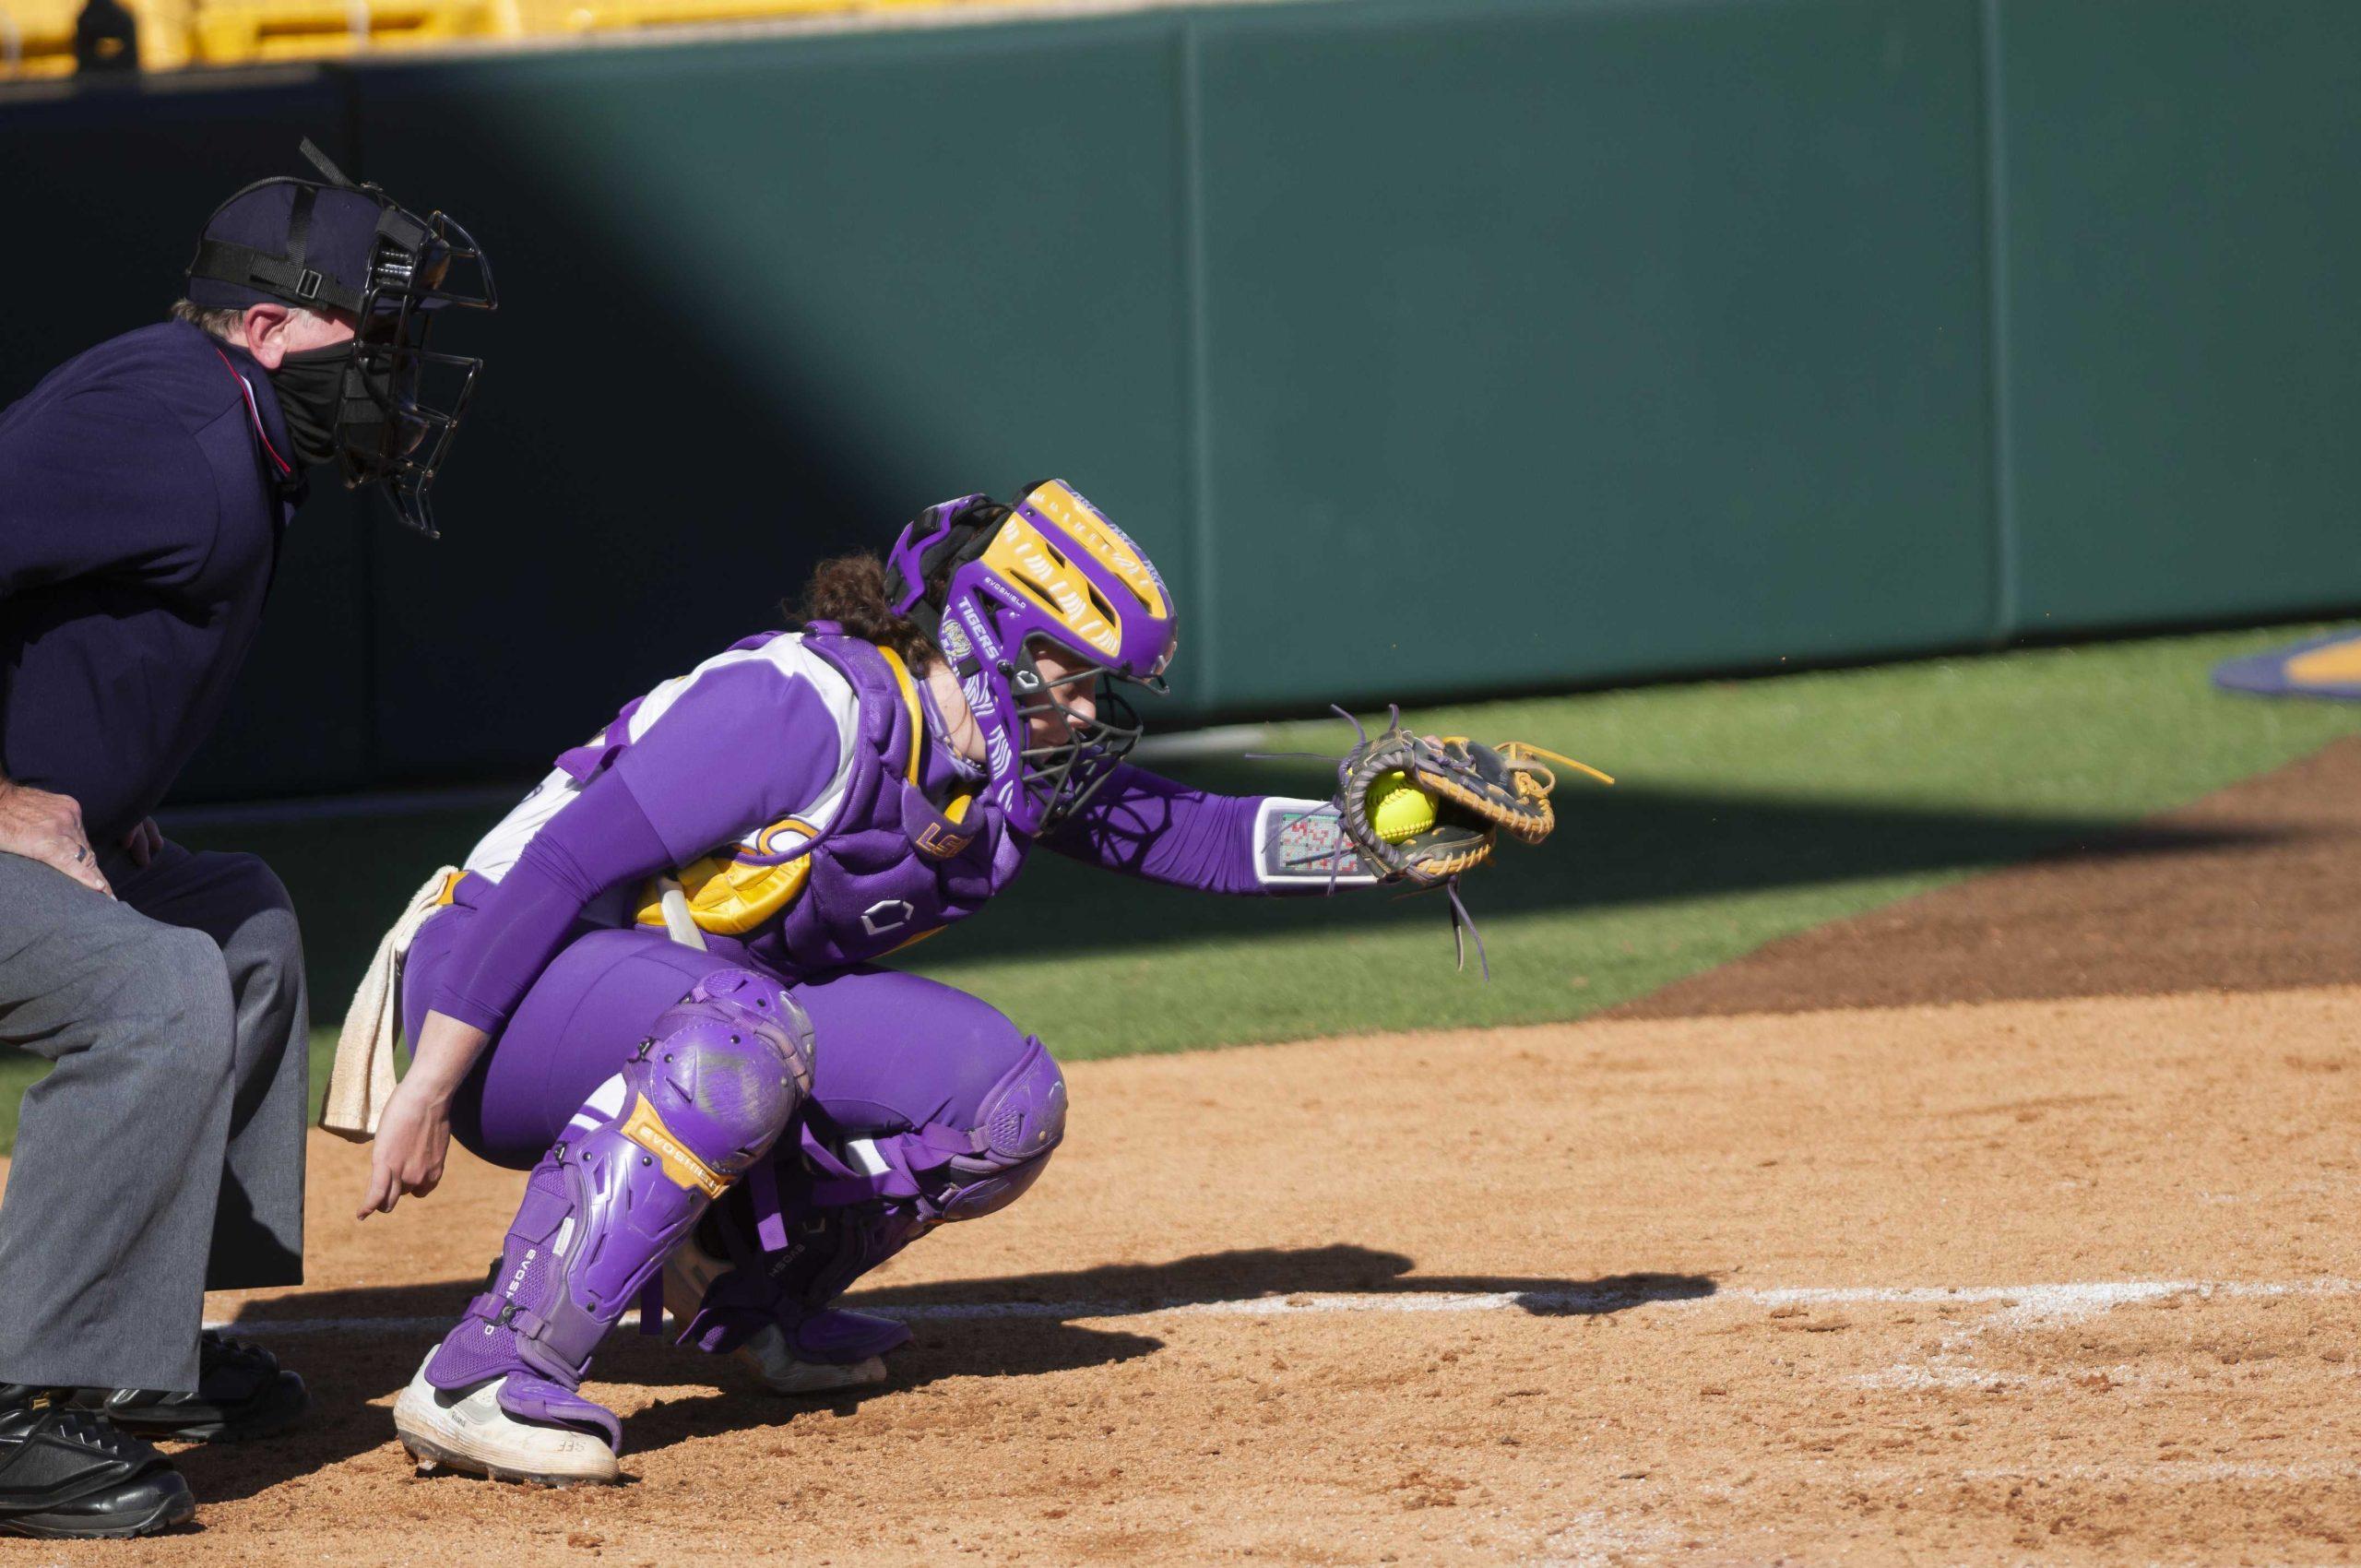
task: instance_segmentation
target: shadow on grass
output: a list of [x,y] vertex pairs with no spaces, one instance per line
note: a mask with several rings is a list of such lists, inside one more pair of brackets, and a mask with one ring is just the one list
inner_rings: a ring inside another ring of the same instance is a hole
[[[592,1379],[681,1391],[628,1418],[626,1458],[696,1438],[808,1424],[951,1377],[1019,1378],[1130,1361],[1163,1348],[1158,1337],[1102,1324],[1125,1313],[1311,1293],[1509,1293],[1519,1309],[1537,1316],[1593,1316],[1714,1294],[1714,1280],[1699,1275],[1635,1273],[1589,1279],[1518,1276],[1414,1276],[1409,1256],[1352,1244],[1306,1249],[1240,1249],[1170,1261],[867,1290],[847,1304],[911,1319],[914,1343],[894,1356],[886,1385],[813,1398],[782,1399],[751,1388],[730,1365],[624,1330],[601,1348]],[[188,1447],[176,1459],[201,1502],[241,1499],[372,1451],[398,1474],[409,1463],[393,1440],[391,1400],[481,1283],[474,1278],[408,1285],[309,1291],[244,1307],[232,1330],[255,1334],[311,1381],[319,1408],[307,1426],[267,1443]],[[351,1330],[273,1335],[272,1322],[355,1320]]]
[[[1995,868],[2060,851],[2139,855],[2182,853],[2261,839],[2262,835],[2129,823],[2099,816],[2003,814],[1955,810],[1617,789],[1587,791],[1562,806],[1557,834],[1539,850],[1510,843],[1465,888],[1478,921],[1516,914],[1598,910],[1912,874]],[[1041,931],[1055,930],[1061,954],[1168,948],[1175,943],[1442,922],[1439,898],[1347,890],[1331,898],[1227,898],[1138,882],[1044,853],[987,916],[965,922],[928,944],[927,964],[1039,954]]]
[[[1598,909],[1906,874],[1991,868],[2067,849],[2101,849],[2109,854],[2165,854],[2218,847],[2242,836],[2065,814],[2032,815],[1654,790],[1625,786],[1563,796],[1560,831],[1542,850],[1510,844],[1468,890],[1479,919],[1533,912]],[[1435,899],[1347,891],[1333,898],[1226,898],[1136,881],[1041,853],[993,910],[955,927],[926,945],[923,967],[1040,953],[1042,930],[1056,930],[1062,954],[1164,950],[1178,943],[1433,923],[1442,919]],[[482,808],[424,813],[375,822],[281,822],[178,834],[195,848],[243,848],[268,860],[289,886],[303,919],[315,1004],[323,1019],[334,1018],[402,901],[436,864],[457,859],[502,811]],[[1319,783],[1297,770],[1228,765],[1183,768],[1192,782],[1226,790],[1316,792]]]

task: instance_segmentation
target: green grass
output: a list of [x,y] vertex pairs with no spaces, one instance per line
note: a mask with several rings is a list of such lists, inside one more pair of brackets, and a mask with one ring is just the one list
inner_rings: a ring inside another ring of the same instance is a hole
[[[2228,697],[2206,683],[2218,659],[2282,645],[2309,628],[2284,628],[2015,653],[1863,670],[1426,710],[1408,717],[1425,729],[1531,740],[1604,767],[1621,781],[1611,790],[1573,779],[1559,790],[1560,832],[1539,850],[1513,846],[1463,887],[1490,952],[1492,981],[1453,974],[1446,915],[1439,897],[1340,897],[1331,901],[1234,903],[1135,886],[1062,863],[1040,867],[985,918],[947,932],[925,949],[928,972],[984,995],[1072,1059],[1375,1029],[1568,1020],[1631,999],[1786,934],[2094,836],[2290,761],[2361,728],[2361,706]],[[1298,726],[1268,749],[1339,747],[1341,724]],[[1324,793],[1316,772],[1299,776],[1303,793]]]
[[[1568,1020],[1630,999],[1791,932],[2096,835],[2275,766],[2361,729],[2361,706],[2226,697],[2206,683],[2214,661],[2290,642],[2312,628],[2282,628],[1932,661],[1866,670],[1421,710],[1406,717],[1419,728],[1533,741],[1601,766],[1622,780],[1613,790],[1574,779],[1560,790],[1560,833],[1540,850],[1513,846],[1464,888],[1491,955],[1492,982],[1453,973],[1442,901],[1362,893],[1312,900],[1225,900],[1138,884],[1041,856],[995,909],[919,948],[913,967],[983,995],[1069,1060],[1365,1030]],[[379,933],[425,872],[461,854],[498,811],[438,811],[369,822],[279,823],[179,835],[196,848],[248,848],[279,868],[305,919],[318,1019],[334,1024]],[[1228,763],[1172,770],[1220,788],[1325,795],[1318,765]],[[1294,726],[1264,749],[1338,751],[1347,735],[1336,723]],[[39,1063],[0,1061],[0,1106],[12,1107]],[[314,1086],[324,1077],[327,1031],[314,1039]]]

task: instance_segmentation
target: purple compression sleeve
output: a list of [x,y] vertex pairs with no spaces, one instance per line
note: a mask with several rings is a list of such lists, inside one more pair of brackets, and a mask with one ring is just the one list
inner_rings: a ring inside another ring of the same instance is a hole
[[1149,880],[1211,892],[1244,895],[1326,891],[1319,886],[1265,887],[1257,877],[1254,830],[1262,797],[1218,795],[1190,787],[1122,763],[1081,811],[1043,842],[1045,846],[1078,860]]
[[762,660],[748,660],[703,674],[614,762],[612,771],[630,789],[678,865],[689,861],[760,827],[812,808],[838,773],[846,744],[827,701],[811,681]]
[[564,944],[589,899],[620,882],[670,867],[672,856],[623,781],[609,774],[596,779],[536,833],[517,861],[482,900],[470,925],[473,951],[455,954],[432,1008],[487,1031],[497,1031],[543,968]]
[[757,659],[702,674],[618,759],[543,826],[477,912],[475,952],[458,955],[433,1007],[486,1030],[496,1030],[568,936],[584,906],[610,886],[687,863],[769,823],[810,808],[834,780],[843,755],[843,739],[826,701],[811,682]]

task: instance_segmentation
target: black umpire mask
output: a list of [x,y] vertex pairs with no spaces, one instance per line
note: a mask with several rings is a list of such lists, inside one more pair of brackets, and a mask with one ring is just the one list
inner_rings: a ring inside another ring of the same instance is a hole
[[186,299],[208,309],[237,310],[271,301],[350,320],[362,331],[348,344],[289,354],[271,377],[291,433],[292,460],[305,469],[332,466],[348,487],[375,486],[403,523],[433,538],[435,531],[428,493],[469,399],[481,360],[429,350],[430,328],[446,309],[495,309],[490,267],[467,231],[438,211],[421,217],[395,202],[377,186],[352,181],[307,139],[298,148],[322,179],[265,179],[236,193],[209,217],[187,272]]
[[279,369],[268,373],[284,415],[295,462],[305,469],[335,463],[339,454],[338,429],[345,384],[353,355],[351,344],[338,344],[284,354]]

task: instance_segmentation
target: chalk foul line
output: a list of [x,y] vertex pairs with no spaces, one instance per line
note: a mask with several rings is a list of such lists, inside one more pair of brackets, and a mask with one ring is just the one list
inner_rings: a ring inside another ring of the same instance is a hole
[[[1797,1287],[1711,1289],[1690,1295],[1668,1289],[1538,1289],[1489,1292],[1310,1292],[1216,1301],[1019,1301],[925,1303],[857,1302],[863,1310],[914,1323],[1021,1319],[1079,1321],[1169,1316],[1294,1316],[1354,1313],[1454,1313],[1519,1311],[1535,1315],[1587,1315],[1643,1309],[1682,1312],[1736,1308],[1828,1307],[1883,1304],[1998,1308],[2002,1326],[2026,1326],[2094,1315],[2126,1305],[2179,1297],[2210,1300],[2361,1295],[2361,1281],[2326,1277],[2292,1281],[2143,1280],[1964,1287]],[[393,1336],[444,1332],[455,1319],[447,1316],[243,1318],[206,1324],[248,1336],[345,1334]],[[636,1314],[627,1314],[618,1329],[636,1327]]]

